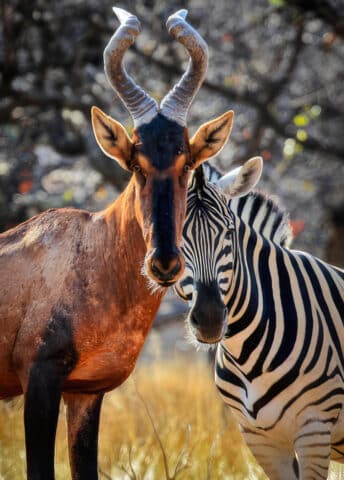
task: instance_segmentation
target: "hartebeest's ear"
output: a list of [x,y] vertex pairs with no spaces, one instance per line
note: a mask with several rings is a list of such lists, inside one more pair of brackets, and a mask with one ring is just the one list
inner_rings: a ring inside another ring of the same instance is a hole
[[116,160],[124,169],[129,170],[129,162],[131,157],[131,153],[133,145],[125,129],[121,124],[110,117],[93,105],[91,112],[93,130],[98,144],[104,153],[111,158]]
[[260,179],[263,167],[263,161],[261,157],[254,157],[247,161],[246,161],[244,165],[233,170],[220,178],[216,183],[217,185],[223,192],[231,197],[240,197],[249,193],[255,186]]
[[204,124],[199,128],[190,141],[191,153],[193,168],[197,168],[204,161],[220,152],[223,147],[226,143],[230,134],[233,123],[234,113],[233,111],[229,111],[221,116]]

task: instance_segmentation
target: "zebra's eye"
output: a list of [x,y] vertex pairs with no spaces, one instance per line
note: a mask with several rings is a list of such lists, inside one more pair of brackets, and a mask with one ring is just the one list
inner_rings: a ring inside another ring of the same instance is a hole
[[182,145],[181,147],[179,147],[176,151],[176,155],[178,155],[178,156],[183,154],[184,153],[184,149]]
[[229,231],[227,231],[225,235],[225,239],[228,240],[232,239],[231,238],[231,232]]

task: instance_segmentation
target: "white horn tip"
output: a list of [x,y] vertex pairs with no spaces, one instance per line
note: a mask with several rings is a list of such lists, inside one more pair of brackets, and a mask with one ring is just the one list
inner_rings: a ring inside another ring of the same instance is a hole
[[188,10],[184,9],[181,9],[176,12],[168,17],[166,24],[168,29],[170,24],[179,20],[177,19],[185,20],[186,17],[188,13]]
[[188,13],[188,10],[184,9],[182,9],[178,11],[175,14],[175,15],[183,18],[184,19],[185,19]]
[[134,16],[122,8],[117,7],[113,7],[113,11],[117,17],[121,24],[125,22],[128,18]]

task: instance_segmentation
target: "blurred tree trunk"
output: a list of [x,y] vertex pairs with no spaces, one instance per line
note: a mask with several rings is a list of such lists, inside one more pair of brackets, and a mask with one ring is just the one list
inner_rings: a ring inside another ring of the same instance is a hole
[[328,243],[326,259],[329,263],[344,269],[344,206],[341,207],[335,210],[332,215],[332,223],[329,243]]

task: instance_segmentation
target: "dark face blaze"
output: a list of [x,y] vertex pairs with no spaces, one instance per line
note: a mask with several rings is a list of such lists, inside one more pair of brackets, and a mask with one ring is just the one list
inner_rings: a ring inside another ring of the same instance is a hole
[[233,261],[232,250],[232,236],[231,232],[234,227],[228,208],[228,200],[204,177],[203,166],[196,170],[188,192],[186,217],[183,232],[183,250],[186,266],[182,276],[175,285],[175,291],[182,299],[188,302],[191,308],[186,322],[191,339],[201,343],[211,344],[219,342],[222,338],[226,329],[228,312],[226,306],[228,299]]
[[168,286],[174,283],[182,274],[184,267],[184,260],[180,250],[180,245],[185,212],[187,183],[190,158],[186,130],[175,122],[168,119],[159,113],[149,124],[142,125],[136,132],[137,138],[134,138],[135,152],[131,168],[135,171],[136,183],[136,200],[137,216],[141,221],[143,235],[147,248],[147,253],[145,265],[147,274],[158,283],[163,286]]

